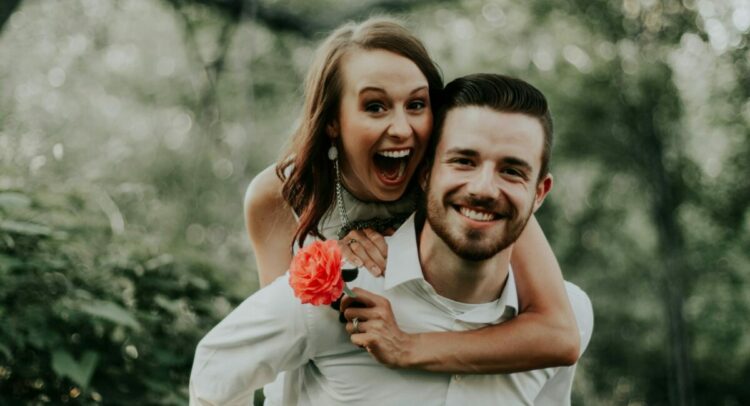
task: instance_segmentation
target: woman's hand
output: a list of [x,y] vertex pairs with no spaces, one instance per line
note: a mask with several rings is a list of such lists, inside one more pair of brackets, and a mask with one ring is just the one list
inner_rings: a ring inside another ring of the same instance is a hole
[[363,229],[361,230],[351,230],[345,237],[338,241],[339,246],[346,261],[358,267],[364,266],[371,274],[377,277],[382,276],[386,267],[387,251],[387,246],[384,237],[377,232],[371,229]]
[[367,350],[377,361],[386,366],[394,368],[402,368],[406,363],[407,358],[414,343],[414,336],[403,332],[396,323],[389,300],[384,297],[360,288],[353,288],[356,298],[344,296],[341,303],[341,309],[347,321],[346,330],[350,335],[352,343]]

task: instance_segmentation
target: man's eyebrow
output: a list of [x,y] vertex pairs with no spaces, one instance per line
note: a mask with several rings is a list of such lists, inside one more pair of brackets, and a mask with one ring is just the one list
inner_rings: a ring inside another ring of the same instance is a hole
[[[501,159],[501,162],[507,165],[511,165],[520,167],[527,171],[531,172],[533,169],[531,165],[526,161],[520,158],[510,156],[512,157],[505,157]],[[469,157],[475,157],[479,156],[479,152],[477,150],[466,148],[455,147],[448,149],[445,153],[445,155],[457,155]]]
[[475,157],[479,155],[479,152],[473,149],[463,148],[454,147],[449,149],[444,153],[447,155],[459,155],[464,156]]

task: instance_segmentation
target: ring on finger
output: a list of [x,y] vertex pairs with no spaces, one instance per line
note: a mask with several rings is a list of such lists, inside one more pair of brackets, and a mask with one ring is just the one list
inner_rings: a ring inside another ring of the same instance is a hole
[[358,326],[359,328],[359,321],[358,317],[356,317],[352,320],[353,328],[353,334],[359,334],[360,332]]
[[352,245],[350,244],[358,243],[358,240],[354,238],[350,238],[346,243],[346,244],[348,247]]

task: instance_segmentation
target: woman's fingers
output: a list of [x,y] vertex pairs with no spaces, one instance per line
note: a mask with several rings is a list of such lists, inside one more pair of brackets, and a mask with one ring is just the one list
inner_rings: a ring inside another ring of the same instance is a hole
[[357,317],[347,322],[345,327],[347,332],[351,335],[354,334],[364,334],[371,330],[376,331],[381,331],[384,324],[383,320],[377,319],[370,320],[365,317]]
[[347,261],[357,266],[364,266],[375,276],[380,276],[385,268],[386,260],[384,253],[388,251],[384,238],[376,232],[371,230],[353,230],[338,242]]
[[352,343],[367,350],[375,360],[388,367],[400,367],[407,354],[412,351],[417,342],[412,336],[401,331],[396,322],[389,300],[385,297],[360,288],[353,288],[356,297],[343,296],[341,308],[347,322],[345,328],[350,337]]
[[383,231],[382,235],[385,236],[391,236],[396,232],[396,228],[392,227],[389,228]]
[[346,331],[349,335],[358,334],[364,334],[366,331],[365,321],[359,319],[355,320],[357,321],[356,326],[354,320],[347,322],[347,323],[345,327]]
[[363,260],[352,251],[351,245],[358,243],[358,231],[353,231],[349,233],[343,238],[337,242],[341,250],[343,256],[346,261],[357,267],[365,266]]
[[380,314],[376,308],[364,308],[350,307],[343,312],[345,317],[347,321],[351,322],[356,318],[362,321],[373,320],[381,318]]
[[[373,230],[368,228],[363,230],[365,234],[373,244],[378,250],[380,254],[384,259],[387,258],[387,252],[388,248],[384,237],[379,233]],[[386,265],[384,261],[383,269]]]
[[388,300],[383,297],[361,288],[356,287],[351,290],[356,294],[356,297],[352,297],[345,295],[342,299],[339,307],[341,312],[345,312],[350,307],[374,307],[378,301],[385,301],[389,304]]

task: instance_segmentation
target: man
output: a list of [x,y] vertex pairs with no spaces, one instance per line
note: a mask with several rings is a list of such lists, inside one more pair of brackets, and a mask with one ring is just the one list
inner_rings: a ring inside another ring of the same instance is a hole
[[[547,170],[551,140],[551,121],[543,95],[525,82],[498,75],[473,75],[452,81],[446,88],[447,107],[438,119],[434,151],[422,185],[426,193],[426,204],[389,239],[386,277],[377,279],[363,271],[353,283],[361,301],[371,307],[359,309],[350,307],[345,312],[349,321],[345,332],[338,322],[338,314],[329,308],[300,305],[284,277],[252,296],[215,328],[199,343],[191,377],[191,402],[198,404],[247,404],[255,389],[271,381],[280,371],[289,371],[285,379],[284,404],[345,404],[544,404],[557,405],[569,403],[574,366],[510,374],[452,375],[402,369],[389,369],[376,362],[367,351],[379,350],[378,331],[399,328],[407,332],[466,330],[503,322],[515,316],[519,306],[510,261],[512,247],[532,213],[540,207],[553,182]],[[568,294],[581,331],[582,350],[590,339],[593,322],[592,308],[584,292],[568,283]],[[385,312],[372,308],[387,300],[390,304]]]

